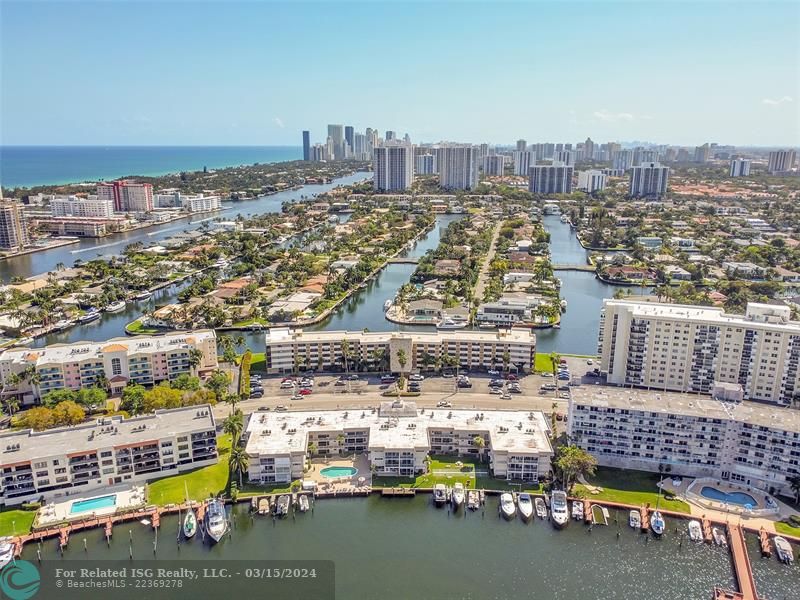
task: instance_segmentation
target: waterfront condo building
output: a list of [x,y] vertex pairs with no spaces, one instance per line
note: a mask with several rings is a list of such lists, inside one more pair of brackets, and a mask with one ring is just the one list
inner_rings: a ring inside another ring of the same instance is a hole
[[624,171],[627,170],[633,166],[633,152],[630,150],[617,150],[612,156],[612,168],[616,170],[620,170]]
[[402,191],[410,188],[413,182],[414,172],[414,167],[413,145],[401,142],[390,142],[373,149],[373,169],[374,173],[373,182],[375,191]]
[[[375,475],[382,476],[409,477],[426,472],[426,458],[430,455],[452,455],[488,458],[488,466],[495,477],[511,481],[537,482],[549,472],[553,451],[549,440],[550,432],[547,418],[539,411],[515,411],[428,409],[418,410],[413,402],[398,401],[382,402],[377,410],[325,410],[275,413],[256,411],[250,417],[244,435],[249,462],[248,477],[250,482],[263,484],[284,483],[303,478],[307,459],[314,457],[335,457],[341,454],[365,454]],[[474,442],[478,436],[484,440],[482,447]]]
[[[13,348],[0,355],[0,382],[3,386],[2,397],[18,397],[23,404],[31,404],[55,390],[64,389],[76,390],[94,385],[100,376],[104,376],[109,383],[112,394],[119,394],[129,382],[148,386],[175,379],[180,374],[193,372],[208,373],[217,367],[216,335],[213,330],[198,330],[184,333],[172,333],[161,336],[138,336],[112,339],[105,342],[79,342],[68,344],[55,344],[40,348]],[[200,351],[200,363],[194,370],[191,365],[192,350]],[[30,383],[29,369],[38,373],[38,383]],[[22,379],[15,383],[7,380],[13,373]]]
[[800,411],[750,402],[731,403],[711,397],[678,393],[589,386],[572,389],[567,420],[570,439],[595,457],[601,466],[659,472],[688,477],[707,477],[749,485],[771,494],[793,495],[789,479],[800,474]]
[[148,183],[139,183],[128,180],[120,180],[111,182],[97,183],[97,199],[113,202],[115,212],[147,213],[153,210],[154,206],[152,185]]
[[489,176],[501,176],[504,174],[505,162],[506,157],[502,155],[488,155],[483,160],[483,167],[484,175]]
[[30,243],[26,222],[21,204],[15,201],[8,201],[0,199],[0,249],[10,251],[18,251],[22,249]]
[[444,145],[436,148],[436,160],[440,183],[440,187],[447,189],[474,189],[478,183],[478,149],[470,145]]
[[669,167],[663,166],[656,162],[648,162],[631,168],[629,184],[629,193],[630,197],[658,198],[665,194],[667,189],[669,173]]
[[767,169],[771,174],[790,171],[795,163],[796,152],[793,148],[788,150],[780,150],[772,151],[769,153]]
[[435,155],[431,154],[421,154],[415,156],[415,173],[418,175],[431,175],[436,173],[436,164]]
[[587,171],[582,171],[578,173],[578,183],[577,188],[590,194],[596,191],[600,191],[605,189],[607,177],[601,170],[589,170]]
[[573,166],[560,165],[539,165],[530,167],[529,172],[529,191],[533,193],[544,194],[568,194],[572,192]]
[[571,150],[555,150],[553,153],[553,164],[560,164],[568,166],[574,166],[575,164],[576,152]]
[[92,491],[115,485],[136,483],[214,464],[217,460],[216,439],[216,424],[209,404],[158,411],[152,414],[125,419],[120,416],[106,417],[77,425],[41,431],[19,430],[0,434],[0,478],[0,505],[17,505],[42,499],[47,502],[70,496],[84,497]]
[[521,176],[528,176],[530,167],[536,165],[535,153],[531,150],[525,150],[519,151],[520,150],[514,152],[513,157],[514,165],[514,175]]
[[710,393],[716,383],[740,384],[745,398],[774,403],[788,404],[800,395],[800,322],[790,320],[790,307],[749,303],[745,315],[726,314],[722,308],[606,299],[600,319],[598,354],[609,384],[688,392]]
[[[530,373],[534,363],[536,338],[531,329],[513,329],[494,332],[459,330],[446,330],[431,332],[312,331],[284,328],[271,328],[266,333],[266,368],[269,373],[289,373],[306,369],[329,370],[378,371],[406,372],[431,369],[437,364],[444,364],[448,356],[456,359],[462,368],[502,368],[506,357],[510,369]],[[406,355],[406,365],[399,363],[400,349]],[[347,350],[345,359],[343,348]]]
[[114,204],[112,200],[105,199],[101,199],[95,196],[90,196],[87,198],[82,198],[74,196],[70,196],[66,198],[61,197],[52,199],[50,204],[51,214],[54,217],[67,217],[109,219],[114,217]]
[[748,159],[731,159],[730,164],[729,175],[732,177],[742,177],[750,175],[751,161]]

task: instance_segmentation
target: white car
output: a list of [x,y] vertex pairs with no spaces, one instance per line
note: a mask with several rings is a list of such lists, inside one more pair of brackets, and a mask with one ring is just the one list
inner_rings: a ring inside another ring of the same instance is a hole
[[499,370],[491,369],[487,371],[487,374],[491,376],[499,376],[500,374]]
[[589,365],[593,365],[593,360],[591,359],[587,359],[586,364]]
[[290,389],[294,388],[294,382],[290,381],[285,381],[280,384],[280,388],[283,389]]
[[312,379],[306,379],[308,378],[301,380],[300,384],[302,388],[303,387],[313,387],[314,383]]
[[498,388],[493,388],[495,387],[491,388],[490,387],[489,393],[493,395],[498,395],[502,394],[502,390]]
[[422,381],[426,378],[420,374],[416,373],[409,375],[409,380],[412,381]]
[[553,374],[550,372],[544,372],[540,375],[543,377],[548,378],[553,377]]

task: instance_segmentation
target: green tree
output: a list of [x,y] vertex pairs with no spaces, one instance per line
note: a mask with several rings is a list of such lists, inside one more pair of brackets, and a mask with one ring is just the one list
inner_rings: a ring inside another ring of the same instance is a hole
[[564,489],[569,492],[576,479],[580,476],[590,475],[594,474],[597,464],[597,460],[590,454],[578,446],[572,445],[560,447],[557,453],[557,456],[553,464],[564,485]]
[[175,389],[186,391],[195,391],[201,389],[201,383],[199,377],[193,376],[187,373],[182,373],[173,380],[171,385]]
[[63,388],[61,389],[55,390],[46,394],[42,400],[42,402],[45,406],[52,408],[64,401],[77,401],[77,392],[70,389]]
[[223,420],[222,427],[224,432],[232,436],[233,445],[237,445],[243,430],[243,414],[240,410],[236,410]]
[[54,421],[57,426],[62,425],[75,425],[84,421],[86,412],[80,405],[73,401],[68,400],[59,403],[52,410]]
[[207,388],[214,392],[217,402],[221,401],[225,392],[227,392],[231,382],[229,376],[226,372],[219,369],[216,369],[209,377],[206,381],[205,384]]
[[238,445],[234,445],[231,449],[229,457],[229,468],[231,472],[238,475],[239,488],[242,486],[242,481],[243,473],[247,471],[249,464],[248,456],[244,448]]
[[75,401],[79,404],[87,408],[93,405],[97,407],[104,407],[108,396],[107,392],[99,387],[81,388],[76,395]]
[[120,404],[120,409],[125,411],[132,415],[138,415],[143,411],[144,401],[144,396],[146,389],[142,386],[138,384],[130,384],[122,390],[122,400]]

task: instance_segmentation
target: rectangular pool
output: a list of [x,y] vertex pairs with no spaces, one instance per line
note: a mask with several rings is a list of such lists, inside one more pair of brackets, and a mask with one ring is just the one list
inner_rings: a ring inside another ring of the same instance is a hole
[[75,514],[79,513],[96,511],[96,510],[115,507],[116,503],[116,495],[109,495],[83,500],[79,500],[72,503],[70,510],[70,514]]

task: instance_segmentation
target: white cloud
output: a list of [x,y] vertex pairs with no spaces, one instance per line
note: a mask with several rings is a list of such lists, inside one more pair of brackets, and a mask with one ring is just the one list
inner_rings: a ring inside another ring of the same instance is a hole
[[276,116],[273,120],[278,127],[283,128],[285,127],[283,122],[280,118]]
[[605,122],[633,121],[637,118],[633,114],[624,112],[617,113],[613,113],[605,109],[601,109],[592,113],[595,118]]
[[773,106],[777,106],[786,103],[792,102],[793,98],[789,96],[784,96],[779,98],[775,99],[766,98],[762,100],[762,104]]

